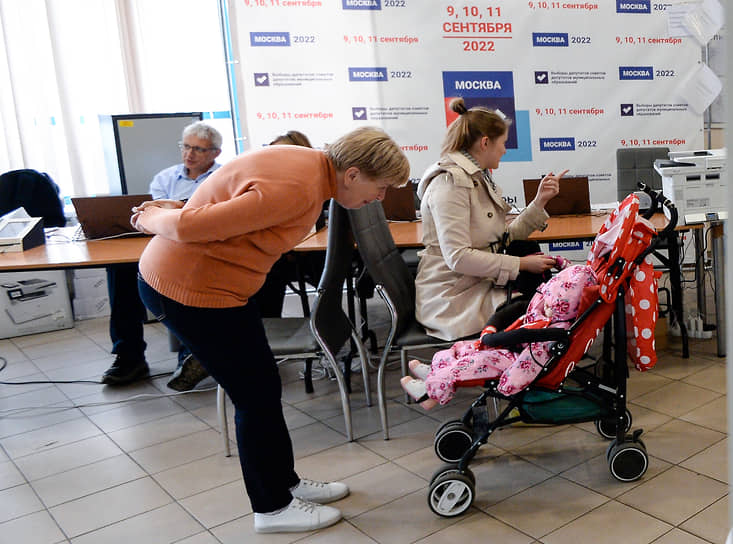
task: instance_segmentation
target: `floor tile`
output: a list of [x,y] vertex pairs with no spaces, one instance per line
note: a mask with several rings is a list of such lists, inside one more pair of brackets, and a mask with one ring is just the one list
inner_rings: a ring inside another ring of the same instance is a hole
[[417,541],[416,544],[454,544],[458,542],[473,542],[486,538],[487,542],[499,542],[503,544],[528,544],[534,542],[534,539],[483,513],[477,513],[462,518],[455,524],[440,530],[423,539]]
[[217,454],[224,455],[220,432],[210,429],[189,434],[185,436],[129,452],[131,456],[148,474],[153,474]]
[[425,488],[426,481],[405,469],[393,463],[385,463],[343,480],[350,488],[351,493],[348,497],[338,503],[338,507],[342,510],[344,517],[349,519],[371,510],[378,508],[395,500]]
[[399,544],[407,542],[413,542],[454,524],[458,520],[438,517],[427,506],[424,492],[418,491],[395,500],[391,502],[348,520],[361,531],[376,541],[383,544]]
[[35,480],[122,454],[122,450],[106,436],[100,435],[37,453],[18,458],[15,462],[29,480]]
[[630,490],[666,470],[672,465],[667,462],[650,455],[647,471],[639,480],[631,482],[623,482],[618,480],[611,474],[608,461],[605,452],[560,474],[572,481],[589,488],[608,497],[615,497]]
[[708,544],[707,541],[701,539],[687,532],[677,529],[672,529],[653,543],[656,544]]
[[43,510],[44,507],[32,488],[27,484],[17,485],[0,491],[0,523]]
[[180,499],[226,484],[242,480],[241,468],[237,457],[226,457],[222,454],[216,454],[211,456],[169,469],[154,475],[155,480],[169,493],[176,499]]
[[46,510],[37,512],[13,519],[0,524],[0,544],[54,544],[62,542],[66,542],[66,539],[58,526]]
[[722,396],[678,417],[682,420],[697,424],[699,426],[715,430],[723,433],[727,432],[727,403],[726,396]]
[[678,463],[700,452],[723,439],[724,434],[677,419],[673,419],[650,432],[642,435],[648,453],[671,463]]
[[[622,483],[611,477],[605,455],[609,442],[599,437],[593,422],[570,425],[517,425],[496,431],[468,465],[476,479],[474,504],[466,514],[448,520],[432,513],[427,504],[430,477],[444,465],[433,452],[434,433],[444,421],[461,417],[481,389],[460,388],[451,404],[428,411],[403,401],[398,364],[390,363],[386,378],[391,439],[383,440],[377,406],[367,408],[360,375],[353,374],[351,398],[357,442],[346,441],[339,388],[331,378],[314,381],[315,393],[305,394],[299,360],[279,367],[284,385],[283,409],[293,441],[297,471],[307,478],[346,481],[352,493],[336,503],[346,520],[316,533],[257,535],[237,456],[231,401],[227,410],[233,456],[226,459],[218,429],[216,390],[212,379],[192,393],[168,396],[167,375],[121,387],[75,384],[8,386],[0,395],[0,542],[43,544],[114,542],[173,542],[177,544],[392,543],[422,543],[494,541],[510,544],[546,544],[563,541],[594,542],[614,541],[647,544],[723,544],[728,526],[726,361],[716,356],[715,341],[691,341],[691,359],[681,359],[679,341],[674,338],[670,350],[660,352],[660,363],[650,372],[631,371],[627,388],[634,429],[643,429],[650,467],[639,481]],[[0,341],[0,350],[9,362],[3,376],[47,378],[51,380],[96,380],[111,361],[107,319],[80,321],[74,329]],[[169,373],[177,362],[162,324],[144,326],[152,372]],[[378,334],[384,334],[386,319],[377,313]]]
[[728,483],[729,475],[728,470],[729,448],[729,440],[726,438],[680,463],[681,467],[686,468],[694,472],[700,473],[724,483]]
[[49,509],[51,514],[65,533],[72,538],[132,517],[171,503],[173,499],[151,478],[143,478],[65,503]]
[[555,477],[532,487],[498,503],[488,508],[486,512],[513,527],[521,527],[522,531],[536,538],[540,538],[552,532],[593,509],[608,501],[606,497],[559,477]]
[[242,480],[237,480],[185,498],[179,501],[184,508],[206,528],[211,528],[239,518],[252,512],[251,506]]
[[132,541],[136,544],[153,544],[178,542],[183,538],[199,533],[203,529],[182,507],[176,504],[169,504],[107,526],[98,530],[84,534],[72,540],[72,544],[128,544]]
[[683,522],[703,509],[709,506],[727,494],[727,485],[707,477],[679,467],[672,467],[656,477],[617,497],[618,501],[655,517],[668,523],[676,525]]
[[572,521],[566,525],[548,535],[542,537],[543,544],[564,544],[570,542],[592,542],[596,544],[616,544],[620,542],[627,544],[645,544],[653,541],[657,538],[670,530],[672,526],[618,502],[610,501]]
[[712,542],[721,544],[725,542],[731,525],[727,522],[729,504],[728,503],[728,495],[693,516],[689,519],[680,525],[680,528],[700,537]]
[[187,413],[182,413],[169,416],[117,431],[108,433],[111,439],[125,450],[132,451],[205,430],[210,429],[205,423]]
[[5,489],[26,483],[26,480],[24,476],[18,469],[14,463],[9,461],[0,462],[0,490]]
[[12,458],[16,458],[48,450],[83,439],[101,435],[101,430],[86,418],[78,417],[69,421],[64,421],[58,424],[0,439],[0,443],[6,451]]
[[31,485],[46,506],[50,507],[106,489],[141,478],[145,475],[142,469],[131,459],[126,455],[122,454],[31,482]]
[[654,391],[633,399],[635,403],[653,410],[677,417],[687,413],[719,397],[718,393],[682,382],[673,382]]

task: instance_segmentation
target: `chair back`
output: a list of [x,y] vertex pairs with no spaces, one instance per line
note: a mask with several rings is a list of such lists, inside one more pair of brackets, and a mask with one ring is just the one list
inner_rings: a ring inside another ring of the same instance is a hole
[[638,182],[642,181],[656,190],[662,189],[662,181],[661,177],[654,168],[655,159],[668,159],[669,147],[645,147],[643,148],[620,148],[616,150],[617,173],[617,199],[620,203],[629,194],[638,190]]
[[31,217],[43,217],[44,227],[63,227],[66,222],[63,210],[63,205],[59,196],[59,188],[48,174],[29,169],[23,169],[6,172],[0,176],[0,216],[20,207],[24,208]]
[[367,271],[376,285],[381,285],[386,292],[396,311],[395,335],[399,335],[414,321],[415,301],[415,289],[414,278],[395,244],[380,202],[375,201],[365,206],[348,211],[351,228],[359,253]]
[[349,226],[347,212],[335,200],[331,200],[329,211],[328,240],[325,261],[317,292],[317,296],[311,315],[311,328],[314,335],[322,346],[335,356],[351,336],[352,332],[352,324],[343,309],[343,286],[352,263],[354,248],[354,244]]

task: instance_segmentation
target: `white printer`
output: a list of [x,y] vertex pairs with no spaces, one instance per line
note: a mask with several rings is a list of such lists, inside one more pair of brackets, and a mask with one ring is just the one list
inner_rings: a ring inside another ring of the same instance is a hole
[[654,167],[662,178],[662,187],[664,195],[674,203],[678,211],[680,224],[686,224],[727,219],[727,207],[726,180],[727,158],[725,149],[712,149],[710,150],[674,151],[669,153],[669,160],[661,159],[655,160]]

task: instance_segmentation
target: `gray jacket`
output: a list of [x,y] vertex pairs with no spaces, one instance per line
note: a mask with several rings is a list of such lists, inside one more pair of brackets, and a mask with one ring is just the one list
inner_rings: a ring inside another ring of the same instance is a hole
[[512,208],[502,199],[500,187],[492,188],[485,180],[482,171],[460,152],[450,153],[426,171],[418,186],[423,226],[423,243],[416,281],[416,318],[427,330],[429,334],[445,340],[452,340],[479,333],[497,305],[506,298],[506,290],[494,288],[518,277],[519,257],[495,253],[506,231],[508,234],[507,243],[515,239],[525,239],[535,230],[543,226],[548,216],[544,210],[532,203],[507,227],[506,214]]

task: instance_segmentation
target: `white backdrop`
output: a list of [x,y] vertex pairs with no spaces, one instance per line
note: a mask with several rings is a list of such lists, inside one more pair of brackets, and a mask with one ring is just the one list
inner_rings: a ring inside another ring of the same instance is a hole
[[648,0],[607,0],[591,2],[504,0],[465,2],[435,0],[230,0],[231,25],[239,59],[238,94],[244,134],[250,147],[263,146],[275,136],[290,129],[302,130],[317,148],[361,124],[381,125],[405,150],[412,166],[412,177],[419,178],[427,166],[439,157],[440,145],[450,118],[446,105],[452,97],[463,96],[469,106],[479,104],[499,109],[513,121],[508,148],[496,176],[508,200],[524,205],[521,180],[568,168],[571,175],[587,175],[591,181],[591,200],[596,203],[616,201],[616,148],[666,146],[673,150],[699,148],[704,146],[702,116],[689,110],[681,94],[701,58],[701,46],[692,38],[668,38],[667,7],[675,2],[652,2]]

